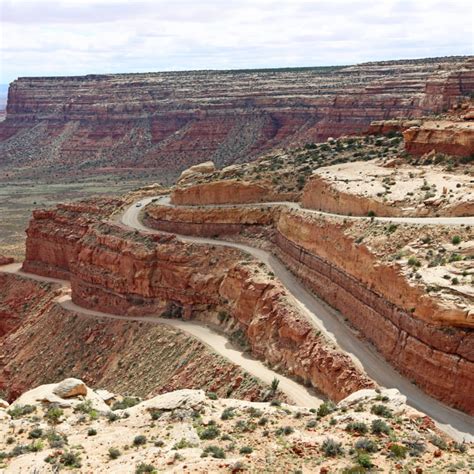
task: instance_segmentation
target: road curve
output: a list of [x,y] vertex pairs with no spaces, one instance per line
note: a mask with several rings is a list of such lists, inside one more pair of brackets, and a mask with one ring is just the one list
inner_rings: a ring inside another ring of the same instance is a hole
[[[367,374],[380,385],[389,388],[396,388],[407,397],[408,403],[413,407],[429,415],[441,429],[459,441],[474,442],[474,418],[460,411],[445,405],[429,396],[399,373],[378,353],[368,344],[360,340],[357,336],[345,323],[340,313],[329,306],[306,289],[298,280],[278,259],[268,252],[244,244],[215,239],[178,235],[181,240],[190,242],[217,245],[239,249],[250,254],[261,261],[267,264],[317,328],[323,331],[364,368]],[[159,196],[142,199],[125,210],[121,218],[122,224],[132,228],[149,232],[157,232],[142,223],[140,219],[140,211],[149,203],[158,199],[161,203],[167,204],[167,197]],[[397,223],[402,218],[386,218]],[[426,218],[416,218],[422,221]]]
[[[267,202],[240,204],[220,204],[196,205],[182,206],[185,207],[232,208],[237,206],[242,207],[250,207],[265,206],[272,207],[281,206],[290,209],[294,209],[309,215],[316,215],[335,218],[353,220],[373,220],[381,222],[386,222],[402,224],[422,225],[434,225],[455,226],[464,225],[469,226],[474,225],[474,216],[462,217],[382,217],[353,216],[331,213],[302,207],[299,202],[283,201],[278,201],[274,202]],[[141,202],[150,201],[154,198],[160,204],[175,207],[175,205],[171,204],[169,195],[142,200]]]
[[[266,366],[260,361],[249,356],[232,345],[225,336],[214,331],[207,326],[195,322],[161,318],[152,315],[140,317],[124,316],[90,310],[79,306],[72,302],[69,292],[58,297],[57,301],[64,309],[82,316],[94,318],[104,318],[129,321],[141,321],[149,323],[161,324],[178,329],[190,335],[206,345],[213,351],[237,365],[253,376],[270,385],[274,378],[279,379],[279,389],[287,396],[289,400],[300,406],[311,408],[318,408],[326,397],[316,393],[313,389],[306,387],[283,375],[274,371]],[[21,264],[14,263],[0,267],[0,272],[13,273],[37,281],[43,281],[61,284],[67,292],[70,287],[69,281],[32,274],[21,271]]]

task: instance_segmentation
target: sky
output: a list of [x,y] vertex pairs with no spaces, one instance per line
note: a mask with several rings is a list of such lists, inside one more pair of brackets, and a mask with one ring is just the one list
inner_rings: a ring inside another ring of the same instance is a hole
[[21,76],[76,75],[96,73],[139,72],[170,70],[252,68],[341,65],[378,60],[474,54],[474,13],[472,0],[176,0],[0,0],[1,33],[0,56],[0,84],[5,84]]

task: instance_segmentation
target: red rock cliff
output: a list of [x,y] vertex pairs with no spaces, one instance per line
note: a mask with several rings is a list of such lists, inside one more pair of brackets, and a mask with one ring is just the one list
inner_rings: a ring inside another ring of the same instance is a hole
[[313,68],[290,71],[259,71],[161,73],[74,77],[20,78],[10,85],[6,120],[0,123],[0,166],[14,173],[30,174],[36,176],[42,171],[52,174],[84,173],[105,168],[159,169],[167,175],[209,159],[220,165],[246,160],[270,149],[296,143],[315,141],[366,130],[371,121],[400,117],[414,117],[442,110],[473,90],[472,63],[464,58],[442,58],[434,60],[406,61],[365,64],[343,68]]

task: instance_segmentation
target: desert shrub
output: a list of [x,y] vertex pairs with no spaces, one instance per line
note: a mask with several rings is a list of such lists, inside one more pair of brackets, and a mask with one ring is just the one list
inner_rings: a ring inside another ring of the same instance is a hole
[[218,398],[216,393],[214,392],[207,392],[207,394],[206,394],[209,399],[213,400],[217,400],[217,398]]
[[116,410],[121,410],[129,408],[134,406],[140,403],[140,399],[135,397],[127,397],[129,396],[125,397],[120,401],[116,401],[112,406],[111,409],[115,411]]
[[219,459],[223,459],[226,457],[223,449],[217,446],[212,445],[206,447],[201,455],[201,457],[206,457],[210,455],[211,457]]
[[372,414],[386,418],[391,418],[392,416],[392,412],[389,408],[384,405],[380,404],[375,404],[377,405],[372,406],[371,411]]
[[290,426],[284,426],[286,427],[281,427],[276,430],[276,434],[280,436],[283,435],[289,435],[293,433],[294,431],[294,429]]
[[406,457],[407,449],[407,448],[399,444],[392,444],[389,449],[390,453],[389,452],[389,457],[397,459],[402,459]]
[[113,412],[114,411],[109,411],[108,413],[107,411],[106,417],[110,423],[117,421],[120,418],[118,414]]
[[37,439],[42,437],[43,435],[43,430],[40,428],[33,428],[29,433],[28,438],[33,439]]
[[458,235],[454,235],[456,236],[453,236],[452,240],[452,244],[455,245],[456,245],[460,244],[461,240],[461,237]]
[[89,428],[87,433],[89,437],[90,436],[94,436],[97,435],[97,430],[93,428]]
[[31,452],[38,452],[42,450],[44,446],[44,444],[42,440],[40,439],[38,439],[34,441],[28,446],[28,450]]
[[414,440],[412,441],[407,441],[404,443],[406,446],[408,450],[408,454],[413,457],[418,457],[422,455],[426,450],[426,446],[422,441],[418,440]]
[[447,445],[446,441],[442,438],[436,435],[434,435],[430,437],[430,441],[432,444],[440,449],[445,450],[447,449]]
[[364,451],[368,453],[372,453],[377,452],[378,448],[377,444],[373,441],[367,438],[360,438],[355,444],[355,449],[359,451]]
[[220,433],[220,431],[218,427],[214,425],[210,425],[200,432],[199,435],[200,439],[209,440],[214,439],[218,437]]
[[389,434],[391,430],[389,426],[384,421],[380,419],[377,419],[372,421],[371,428],[372,433],[377,434]]
[[60,408],[56,406],[52,406],[54,407],[49,408],[45,415],[43,416],[52,424],[59,424],[60,420],[64,413],[64,411]]
[[13,418],[19,418],[32,413],[36,411],[36,407],[31,405],[17,405],[7,411],[8,414]]
[[420,267],[421,266],[421,262],[414,257],[413,256],[409,258],[407,263],[408,263],[409,267],[410,266]]
[[142,463],[140,463],[140,464],[136,466],[135,473],[136,474],[153,474],[157,472],[154,466],[150,464]]
[[318,409],[317,414],[320,418],[326,416],[334,411],[335,411],[336,407],[335,407],[334,403],[330,402],[325,402],[320,405]]
[[362,452],[357,454],[356,460],[359,465],[367,469],[372,467],[374,465],[373,464],[370,457],[367,453],[362,453]]
[[142,435],[136,435],[133,441],[133,445],[136,446],[146,445],[147,440],[146,436]]
[[55,449],[64,447],[64,446],[67,442],[67,437],[63,436],[57,432],[53,429],[46,433],[46,438],[48,441],[51,448]]
[[263,416],[264,417],[261,417],[258,421],[258,425],[261,426],[265,426],[268,422],[268,418]]
[[225,408],[221,415],[221,420],[227,420],[233,418],[235,415],[235,409],[232,407],[228,407],[226,408]]
[[121,455],[121,451],[118,448],[112,447],[110,449],[109,447],[108,454],[110,459],[116,459]]
[[465,443],[463,442],[454,442],[453,445],[453,449],[459,452],[460,453],[464,453],[467,451],[467,447]]
[[322,446],[322,448],[323,452],[326,457],[335,457],[343,453],[343,449],[341,443],[331,438],[327,438],[323,441]]
[[313,420],[309,420],[306,424],[306,428],[310,429],[316,427],[317,425],[317,420],[315,419],[311,419]]
[[352,422],[347,424],[345,429],[346,431],[355,432],[362,434],[364,434],[368,432],[368,427],[365,423],[361,422]]
[[236,423],[235,427],[238,431],[243,432],[254,432],[257,426],[254,422],[248,422],[244,420],[240,420]]
[[277,407],[281,406],[281,402],[278,400],[273,400],[270,402],[270,406],[277,406]]
[[240,454],[249,454],[253,452],[253,448],[249,446],[242,446],[244,447],[240,448]]
[[61,455],[59,460],[62,465],[74,468],[80,468],[81,466],[81,459],[79,453],[71,451],[66,451]]

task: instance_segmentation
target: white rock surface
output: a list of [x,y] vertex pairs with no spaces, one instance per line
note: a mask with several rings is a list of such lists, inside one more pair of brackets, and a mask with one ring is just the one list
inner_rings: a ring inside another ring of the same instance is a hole
[[87,395],[87,388],[85,384],[79,379],[71,378],[67,378],[61,382],[54,388],[53,393],[58,396],[62,398],[68,398]]

